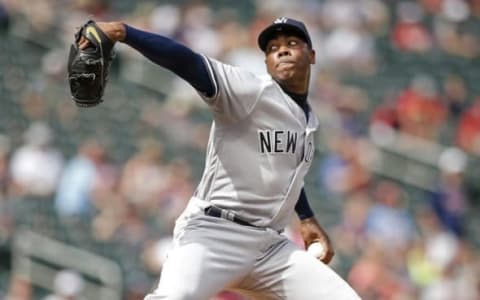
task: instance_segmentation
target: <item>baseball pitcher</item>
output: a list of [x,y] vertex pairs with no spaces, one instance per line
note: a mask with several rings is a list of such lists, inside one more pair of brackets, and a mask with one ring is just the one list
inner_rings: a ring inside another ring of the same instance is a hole
[[[307,101],[311,66],[315,62],[315,55],[309,33],[302,22],[282,16],[262,31],[258,38],[258,45],[264,53],[268,75],[263,77],[199,54],[169,38],[134,28],[121,22],[96,23],[97,27],[114,42],[120,41],[134,48],[155,63],[170,70],[193,86],[211,110],[213,118],[207,150],[203,176],[186,209],[178,219],[174,231],[174,247],[164,265],[158,287],[150,294],[146,296],[145,300],[207,300],[223,289],[230,289],[255,299],[318,300],[347,300],[360,299],[350,286],[327,265],[333,256],[333,250],[328,237],[315,218],[310,208],[304,188],[304,178],[309,169],[314,152],[314,135],[318,122]],[[302,234],[306,247],[315,242],[320,243],[325,252],[318,260],[289,241],[282,232],[295,211],[300,218]],[[86,36],[77,43],[81,50],[92,44]]]

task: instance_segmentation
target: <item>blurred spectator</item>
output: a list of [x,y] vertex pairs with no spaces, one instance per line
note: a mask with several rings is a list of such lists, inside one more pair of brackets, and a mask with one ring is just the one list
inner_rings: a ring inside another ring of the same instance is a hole
[[[196,122],[192,117],[193,108],[199,104],[203,104],[196,97],[189,93],[184,92],[174,93],[161,104],[153,102],[146,105],[142,108],[142,119],[147,126],[152,126],[160,129],[162,133],[172,142],[179,147],[190,147],[202,150],[206,147],[210,126],[205,122]],[[183,86],[185,86],[185,81],[177,86],[174,82],[172,90],[176,88],[176,92]],[[190,86],[187,91],[195,91]]]
[[47,101],[43,96],[41,92],[44,87],[40,82],[37,82],[37,86],[31,90],[26,91],[22,97],[21,101],[22,103],[22,110],[24,115],[28,117],[28,119],[33,120],[39,120],[43,119],[48,118],[47,113]]
[[20,276],[16,275],[12,275],[10,280],[10,284],[6,297],[2,300],[32,300],[33,298],[33,287],[30,281]]
[[443,93],[442,97],[446,105],[448,110],[449,116],[453,121],[457,122],[460,116],[466,108],[467,102],[468,91],[465,80],[459,75],[455,74],[449,74],[443,82]]
[[205,3],[193,1],[188,3],[185,7],[182,18],[183,23],[181,25],[179,31],[180,35],[179,39],[184,41],[188,46],[197,51],[211,57],[217,57],[220,53],[222,49],[220,41],[220,36],[213,26],[214,20],[213,13],[210,7]]
[[66,219],[72,216],[91,216],[94,209],[94,199],[93,194],[96,182],[100,176],[99,171],[100,166],[104,163],[106,151],[103,145],[100,144],[98,140],[92,139],[88,139],[80,145],[77,155],[68,162],[62,175],[57,191],[55,199],[55,207],[58,214]]
[[369,99],[362,89],[351,86],[345,86],[341,91],[339,98],[335,101],[334,106],[338,114],[340,125],[342,130],[355,137],[363,136],[365,132],[365,124],[363,124],[362,115],[366,110],[369,104]]
[[423,75],[416,75],[411,81],[409,88],[400,93],[396,101],[396,115],[398,119],[401,131],[414,136],[430,140],[436,141],[442,125],[446,118],[446,109],[439,96],[435,86],[435,82],[431,76]]
[[125,208],[121,211],[124,213],[118,217],[120,217],[118,226],[116,230],[111,238],[111,241],[120,242],[122,246],[128,249],[141,249],[149,236],[149,231],[146,223],[139,211],[136,207],[128,203]]
[[120,171],[116,165],[111,162],[111,158],[109,156],[109,152],[104,144],[100,144],[100,147],[103,148],[103,153],[96,162],[96,173],[92,193],[95,206],[97,210],[107,209],[111,207],[115,207],[116,203],[121,201],[121,197],[119,189],[119,185]]
[[[356,262],[348,275],[348,281],[357,292],[362,299],[369,300],[385,300],[408,299],[414,299],[414,293],[408,281],[404,278],[402,274],[396,273],[394,269],[389,266],[391,259],[386,255],[389,250],[374,242],[369,242],[366,246],[361,256]],[[402,260],[401,256],[395,259]]]
[[447,19],[453,22],[461,22],[466,20],[470,15],[470,8],[467,2],[468,1],[460,0],[444,0],[442,4],[442,15]]
[[442,5],[444,1],[445,0],[418,0],[419,3],[426,12],[427,13],[435,15],[440,13],[442,9]]
[[396,111],[396,106],[395,99],[396,95],[392,92],[388,92],[384,97],[383,101],[376,106],[370,115],[371,129],[375,125],[379,125],[386,126],[392,129],[396,130],[400,130],[399,118]]
[[324,107],[328,108],[336,106],[334,105],[340,97],[343,87],[338,76],[329,72],[323,71],[325,72],[319,72],[315,82],[312,86],[314,96],[312,98],[312,105],[317,113],[324,119],[328,118],[331,114],[323,114]]
[[240,24],[234,20],[229,20],[220,27],[220,33],[224,49],[224,53],[223,57],[225,62],[236,66],[241,66],[256,74],[266,74],[266,71],[263,54],[256,49],[256,35],[250,33]]
[[383,35],[387,32],[390,21],[391,16],[387,5],[385,1],[379,0],[368,0],[366,1],[354,1],[357,5],[361,5],[360,9],[365,25],[366,30],[377,36]]
[[480,42],[478,36],[477,38],[477,33],[472,30],[468,30],[462,33],[462,30],[458,30],[461,32],[455,36],[448,42],[454,42],[458,47],[449,47],[445,46],[445,50],[451,52],[450,54],[459,56],[468,59],[473,59],[479,55],[480,51]]
[[457,252],[458,246],[458,242],[456,237],[446,230],[431,207],[425,206],[420,206],[416,213],[416,218],[419,234],[419,238],[407,254],[407,266],[412,279],[418,287],[425,288],[440,278],[443,271],[453,262]]
[[[382,14],[382,5],[373,1],[367,3],[367,1],[336,0],[334,1],[326,1],[322,7],[322,20],[328,32],[320,45],[325,57],[319,57],[320,62],[331,66],[333,71],[358,71],[358,73],[370,74],[375,67],[375,53],[374,40],[370,31],[366,30],[365,26],[372,25],[377,22],[383,23]],[[372,12],[366,12],[369,8],[379,13],[374,18]]]
[[153,288],[150,278],[143,272],[139,270],[134,270],[127,273],[125,280],[125,295],[123,299],[128,300],[143,300],[145,294]]
[[10,171],[14,186],[14,193],[18,195],[31,195],[47,197],[53,194],[55,190],[64,165],[63,155],[53,144],[53,134],[49,126],[43,122],[36,122],[31,124],[24,134],[24,143],[17,149],[13,152],[10,167]]
[[125,164],[120,184],[120,191],[127,201],[137,207],[146,214],[150,214],[157,209],[163,190],[166,188],[167,170],[163,160],[163,145],[151,139],[144,139],[139,142],[138,150]]
[[140,142],[138,152],[131,157],[125,164],[120,184],[120,190],[122,194],[126,198],[128,202],[143,208],[147,211],[153,208],[158,201],[166,184],[166,171],[163,162],[163,146],[152,140],[145,140]]
[[431,195],[432,206],[439,219],[445,228],[457,235],[461,236],[465,234],[464,221],[467,212],[469,208],[469,202],[466,195],[463,180],[463,176],[467,163],[467,156],[460,150],[456,148],[447,148],[439,157],[440,181],[436,189]]
[[391,37],[393,45],[398,49],[402,51],[424,53],[431,49],[432,45],[432,36],[426,27],[422,24],[423,12],[422,8],[417,3],[413,2],[402,1],[397,4],[396,12],[397,14],[397,20],[391,32]]
[[329,141],[330,153],[323,159],[319,165],[318,174],[319,181],[321,185],[331,197],[335,197],[344,196],[355,193],[356,191],[364,189],[370,183],[371,175],[367,169],[365,163],[366,153],[363,151],[368,150],[364,147],[361,147],[362,142],[349,134],[344,132],[331,137]]
[[412,250],[409,255],[409,269],[413,280],[421,288],[418,299],[424,300],[435,299],[443,300],[452,299],[460,299],[471,300],[478,299],[479,294],[478,287],[478,271],[473,261],[474,257],[471,246],[458,239],[450,232],[446,231],[437,216],[429,207],[418,209],[417,220],[419,227],[423,245]]
[[127,207],[123,196],[119,190],[120,173],[117,167],[109,161],[108,152],[103,148],[104,153],[100,161],[96,163],[93,185],[91,191],[91,199],[94,211],[93,219],[91,221],[91,238],[102,241],[108,241],[112,236],[123,221]]
[[110,12],[109,1],[103,0],[76,0],[71,4],[75,10],[78,10],[83,11],[88,15],[95,16],[95,18],[102,19],[107,19],[109,15]]
[[162,4],[164,5],[159,5],[154,8],[150,16],[150,20],[151,28],[153,31],[163,35],[171,37],[174,36],[181,22],[180,10],[178,6],[171,4]]
[[332,69],[336,71],[357,71],[357,73],[371,74],[375,67],[375,54],[374,41],[368,32],[366,32],[359,28],[339,27],[331,32],[325,40],[325,45],[324,43],[326,57],[324,59],[335,66]]
[[427,253],[426,244],[423,239],[418,239],[412,246],[408,251],[406,261],[408,272],[410,277],[412,281],[418,289],[423,289],[429,285],[433,282],[438,279],[440,273],[440,269],[430,257]]
[[470,18],[470,8],[466,1],[460,0],[443,0],[441,15],[436,18],[433,26],[435,38],[438,42],[439,48],[449,55],[461,57],[468,59],[475,58],[480,52],[480,43],[477,32],[478,22],[476,19]]
[[358,1],[350,0],[328,0],[324,1],[321,12],[322,14],[322,20],[325,24],[325,26],[329,29],[341,27],[355,27],[360,25],[362,21],[362,17],[361,10],[359,9],[362,4],[359,4]]
[[365,243],[367,242],[366,229],[367,216],[371,205],[372,205],[370,197],[365,193],[362,193],[350,198],[343,204],[341,215],[341,219],[335,228],[333,236],[336,236],[336,251],[351,258],[356,256],[364,250]]
[[374,203],[368,213],[366,223],[366,233],[369,240],[374,241],[386,249],[386,251],[394,255],[393,253],[400,253],[409,247],[414,238],[415,230],[413,219],[407,209],[408,205],[406,201],[405,194],[401,187],[394,183],[389,181],[379,181],[373,192]]
[[114,236],[124,220],[126,212],[128,208],[127,204],[121,200],[123,198],[119,198],[107,199],[109,202],[101,206],[94,216],[91,225],[91,239],[98,241],[105,242],[109,242],[113,240]]
[[475,100],[475,102],[461,115],[456,135],[456,142],[458,146],[469,153],[473,154],[480,155],[480,97]]
[[168,177],[166,181],[166,187],[162,194],[159,204],[159,211],[162,217],[163,222],[167,224],[167,225],[173,223],[183,210],[194,191],[195,187],[192,181],[191,174],[192,170],[189,164],[186,160],[180,158],[173,161],[169,164]]

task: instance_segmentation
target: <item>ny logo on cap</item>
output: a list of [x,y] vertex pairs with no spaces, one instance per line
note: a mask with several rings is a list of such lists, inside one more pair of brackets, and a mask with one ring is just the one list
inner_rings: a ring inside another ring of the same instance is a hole
[[278,18],[273,22],[274,24],[287,23],[288,19],[289,18],[284,17],[280,17]]

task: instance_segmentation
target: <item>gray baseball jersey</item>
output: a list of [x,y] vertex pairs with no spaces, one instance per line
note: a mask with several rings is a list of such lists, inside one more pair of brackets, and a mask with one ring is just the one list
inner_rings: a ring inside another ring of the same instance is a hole
[[208,144],[205,170],[201,181],[194,196],[221,208],[230,209],[254,225],[280,230],[287,225],[304,183],[303,179],[310,166],[314,150],[313,136],[318,124],[316,116],[310,111],[308,121],[302,108],[291,99],[269,75],[259,77],[242,69],[223,64],[213,59],[208,59],[208,66],[216,84],[217,94],[211,98],[203,97],[213,111],[214,119]]
[[[310,166],[314,151],[313,135],[318,122],[314,114],[309,113],[308,122],[303,110],[290,98],[271,77],[259,77],[242,69],[223,64],[215,60],[205,58],[217,93],[212,97],[202,96],[212,110],[214,118],[207,149],[205,171],[196,191],[182,215],[178,218],[174,233],[174,246],[163,268],[158,288],[147,296],[146,300],[176,299],[207,300],[221,290],[226,288],[238,291],[255,299],[314,300],[328,299],[345,300],[356,300],[360,299],[346,282],[327,266],[291,242],[279,232],[288,224],[304,183],[303,179]],[[256,227],[241,225],[226,219],[205,215],[204,209],[211,205],[233,212]]]

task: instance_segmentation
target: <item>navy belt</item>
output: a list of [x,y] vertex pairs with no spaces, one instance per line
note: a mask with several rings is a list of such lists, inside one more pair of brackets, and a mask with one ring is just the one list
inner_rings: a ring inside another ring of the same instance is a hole
[[254,227],[258,227],[242,219],[235,215],[235,213],[230,211],[213,206],[209,206],[204,209],[204,213],[209,216],[213,217],[222,218],[232,221],[240,225]]

